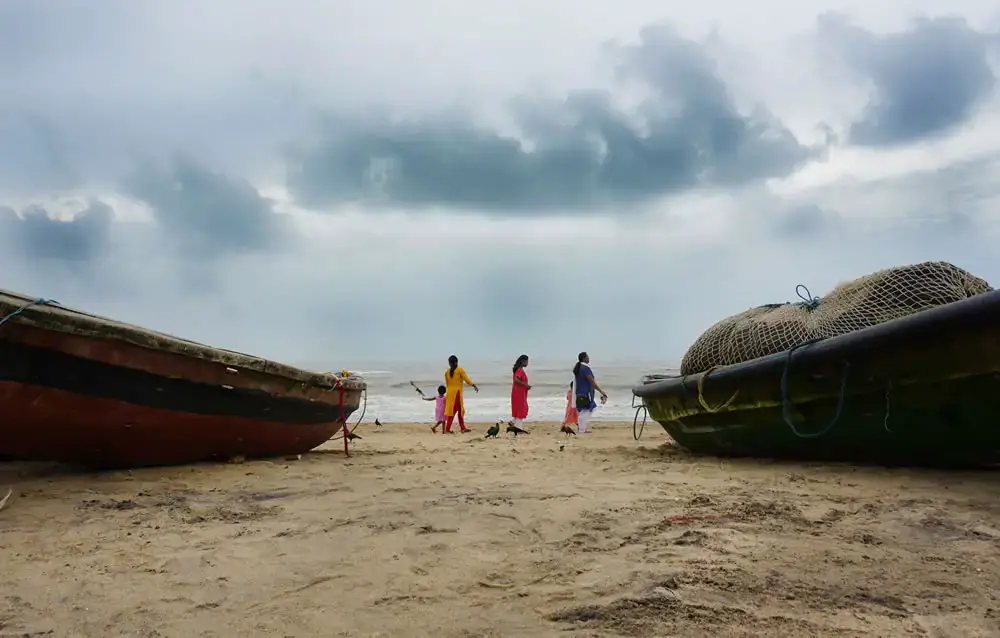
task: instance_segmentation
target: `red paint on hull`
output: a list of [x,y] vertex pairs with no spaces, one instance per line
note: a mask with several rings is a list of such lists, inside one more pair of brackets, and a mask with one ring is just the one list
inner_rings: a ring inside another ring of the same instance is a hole
[[[20,459],[74,463],[102,467],[132,467],[158,465],[173,465],[214,460],[226,460],[235,456],[254,458],[304,453],[326,442],[342,428],[340,422],[305,425],[279,423],[235,417],[203,415],[144,407],[104,398],[84,396],[55,389],[0,381],[0,454]],[[344,392],[344,408],[351,413],[359,407],[360,390],[348,390]]]

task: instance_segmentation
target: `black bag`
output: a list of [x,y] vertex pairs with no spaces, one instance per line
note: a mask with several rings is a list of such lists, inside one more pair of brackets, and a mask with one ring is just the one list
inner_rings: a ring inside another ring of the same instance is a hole
[[592,400],[590,396],[586,394],[576,395],[576,408],[578,411],[585,410],[589,409],[591,405]]

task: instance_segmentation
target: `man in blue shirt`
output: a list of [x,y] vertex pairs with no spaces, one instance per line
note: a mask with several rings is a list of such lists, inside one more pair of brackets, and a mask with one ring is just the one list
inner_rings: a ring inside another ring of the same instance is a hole
[[589,356],[585,351],[578,354],[578,361],[573,367],[575,403],[579,413],[578,426],[578,432],[582,434],[588,432],[587,425],[597,405],[594,399],[596,390],[602,396],[602,403],[607,400],[607,395],[600,387],[596,381],[592,370],[589,366],[590,361]]

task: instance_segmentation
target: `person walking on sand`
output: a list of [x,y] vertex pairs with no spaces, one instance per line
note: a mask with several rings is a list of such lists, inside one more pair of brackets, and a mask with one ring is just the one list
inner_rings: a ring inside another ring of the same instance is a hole
[[458,356],[452,355],[448,358],[449,368],[445,373],[446,396],[445,401],[445,414],[446,420],[444,433],[450,433],[455,416],[457,415],[461,432],[465,433],[470,431],[465,425],[464,418],[465,410],[463,396],[464,385],[470,385],[478,394],[479,388],[468,376],[464,368],[458,366]]
[[444,433],[445,419],[445,403],[446,387],[442,385],[437,388],[438,394],[434,397],[421,397],[426,401],[435,401],[435,423],[432,427],[432,432],[436,433],[438,425],[442,427],[442,433]]
[[588,432],[588,424],[593,412],[597,405],[594,400],[595,390],[600,393],[602,403],[607,400],[607,395],[599,386],[589,365],[590,361],[588,353],[584,351],[579,353],[577,362],[573,368],[575,392],[575,401],[578,412],[578,433],[583,434]]
[[511,394],[511,413],[514,427],[520,430],[524,430],[524,421],[528,415],[528,393],[531,388],[525,369],[528,365],[529,361],[528,355],[523,354],[518,357],[513,366],[513,374]]

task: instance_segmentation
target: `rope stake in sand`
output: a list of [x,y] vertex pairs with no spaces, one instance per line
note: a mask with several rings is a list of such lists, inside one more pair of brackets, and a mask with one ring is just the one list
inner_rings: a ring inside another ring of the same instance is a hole
[[339,406],[342,424],[342,433],[344,445],[344,449],[345,457],[350,457],[349,449],[350,437],[351,432],[348,431],[348,425],[346,416],[344,413],[344,388],[342,382],[338,380],[337,385],[339,392]]
[[5,507],[13,492],[12,488],[9,488],[7,493],[0,502],[0,511]]

